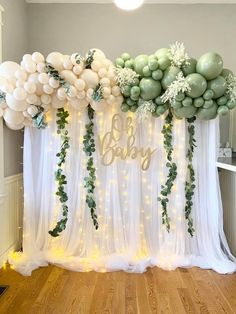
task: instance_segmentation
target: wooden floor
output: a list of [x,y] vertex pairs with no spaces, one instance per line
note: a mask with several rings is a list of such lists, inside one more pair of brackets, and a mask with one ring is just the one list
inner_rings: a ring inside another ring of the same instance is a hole
[[101,313],[105,314],[112,313],[118,314],[135,313],[147,314],[152,313],[211,313],[224,314],[236,313],[236,275],[220,275],[212,271],[196,269],[179,269],[169,272],[156,268],[149,269],[145,274],[131,274],[122,272],[104,273],[78,273],[65,270],[52,266],[35,270],[31,277],[24,277],[9,268],[0,271],[0,284],[7,284],[11,286],[0,299],[0,313],[22,313],[26,314],[47,313],[54,314],[67,313]]

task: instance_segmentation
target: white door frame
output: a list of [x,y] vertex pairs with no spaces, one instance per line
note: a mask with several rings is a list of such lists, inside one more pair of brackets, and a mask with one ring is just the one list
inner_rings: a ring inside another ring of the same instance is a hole
[[[4,156],[3,147],[4,149],[3,142],[3,120],[4,119],[0,118],[0,203],[4,202],[3,201],[4,193],[4,187],[3,183],[4,179]],[[2,23],[2,12],[4,12],[4,10],[2,6],[0,4],[0,62],[2,62]]]

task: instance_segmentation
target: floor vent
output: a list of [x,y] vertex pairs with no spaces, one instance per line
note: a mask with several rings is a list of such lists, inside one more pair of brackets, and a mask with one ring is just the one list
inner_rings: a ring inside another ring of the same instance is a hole
[[9,287],[10,286],[4,285],[0,285],[0,297],[4,294]]

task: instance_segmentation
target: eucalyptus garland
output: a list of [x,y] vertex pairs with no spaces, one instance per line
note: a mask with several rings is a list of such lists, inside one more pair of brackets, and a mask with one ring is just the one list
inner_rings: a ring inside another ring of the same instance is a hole
[[58,186],[56,194],[58,197],[62,207],[62,217],[57,223],[54,229],[48,232],[53,237],[58,237],[61,232],[66,229],[66,225],[68,218],[68,208],[67,204],[68,198],[67,192],[65,190],[67,183],[66,176],[63,170],[63,166],[65,163],[67,152],[70,146],[69,143],[70,137],[69,139],[68,132],[66,126],[68,123],[69,112],[63,108],[59,108],[57,111],[57,116],[58,118],[56,122],[57,124],[57,133],[60,134],[61,142],[61,147],[60,151],[56,155],[58,159],[57,165],[58,167],[55,173],[55,178],[58,184]]
[[188,163],[187,170],[188,168],[187,179],[185,183],[185,196],[186,200],[185,207],[185,219],[187,220],[188,226],[188,232],[192,237],[194,233],[193,220],[191,216],[192,209],[193,203],[193,199],[195,187],[195,172],[194,170],[192,161],[193,161],[194,148],[196,147],[196,141],[194,137],[195,133],[195,129],[194,122],[196,118],[194,117],[195,118],[187,119],[188,125],[189,143],[188,141],[189,147],[187,153]]
[[57,81],[58,81],[61,88],[62,86],[65,90],[66,94],[69,94],[70,88],[70,84],[63,79],[60,75],[58,71],[51,65],[49,64],[51,63],[46,62],[45,66],[45,70],[48,75],[53,78]]
[[167,208],[169,200],[168,196],[172,193],[171,192],[174,182],[177,176],[177,167],[176,163],[172,161],[173,145],[172,143],[173,139],[173,115],[171,111],[169,111],[165,119],[165,122],[163,126],[162,133],[164,136],[164,142],[163,142],[167,157],[168,162],[167,160],[166,166],[168,169],[167,182],[166,180],[165,185],[161,185],[161,195],[158,199],[158,201],[160,201],[162,208],[162,224],[164,224],[165,225],[168,232],[170,231],[170,217],[169,217]]
[[98,224],[96,210],[96,203],[94,195],[96,176],[96,170],[94,166],[93,152],[94,153],[95,152],[95,148],[94,131],[93,132],[94,124],[93,120],[94,118],[94,111],[90,105],[88,107],[88,112],[89,122],[85,125],[86,131],[86,133],[83,138],[83,150],[88,157],[87,164],[87,168],[88,174],[84,179],[84,187],[85,187],[87,191],[86,198],[86,202],[90,211],[94,226],[96,230],[97,230],[99,226]]

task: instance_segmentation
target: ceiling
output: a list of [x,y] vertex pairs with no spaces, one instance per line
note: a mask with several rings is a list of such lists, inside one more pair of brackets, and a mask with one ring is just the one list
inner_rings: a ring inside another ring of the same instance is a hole
[[[157,3],[164,4],[168,3],[175,4],[195,4],[199,3],[204,4],[215,4],[213,3],[223,4],[236,3],[236,0],[145,0],[145,3]],[[112,0],[26,0],[26,2],[31,3],[66,3],[83,3],[87,4],[92,3],[97,3],[106,4],[115,2]]]

